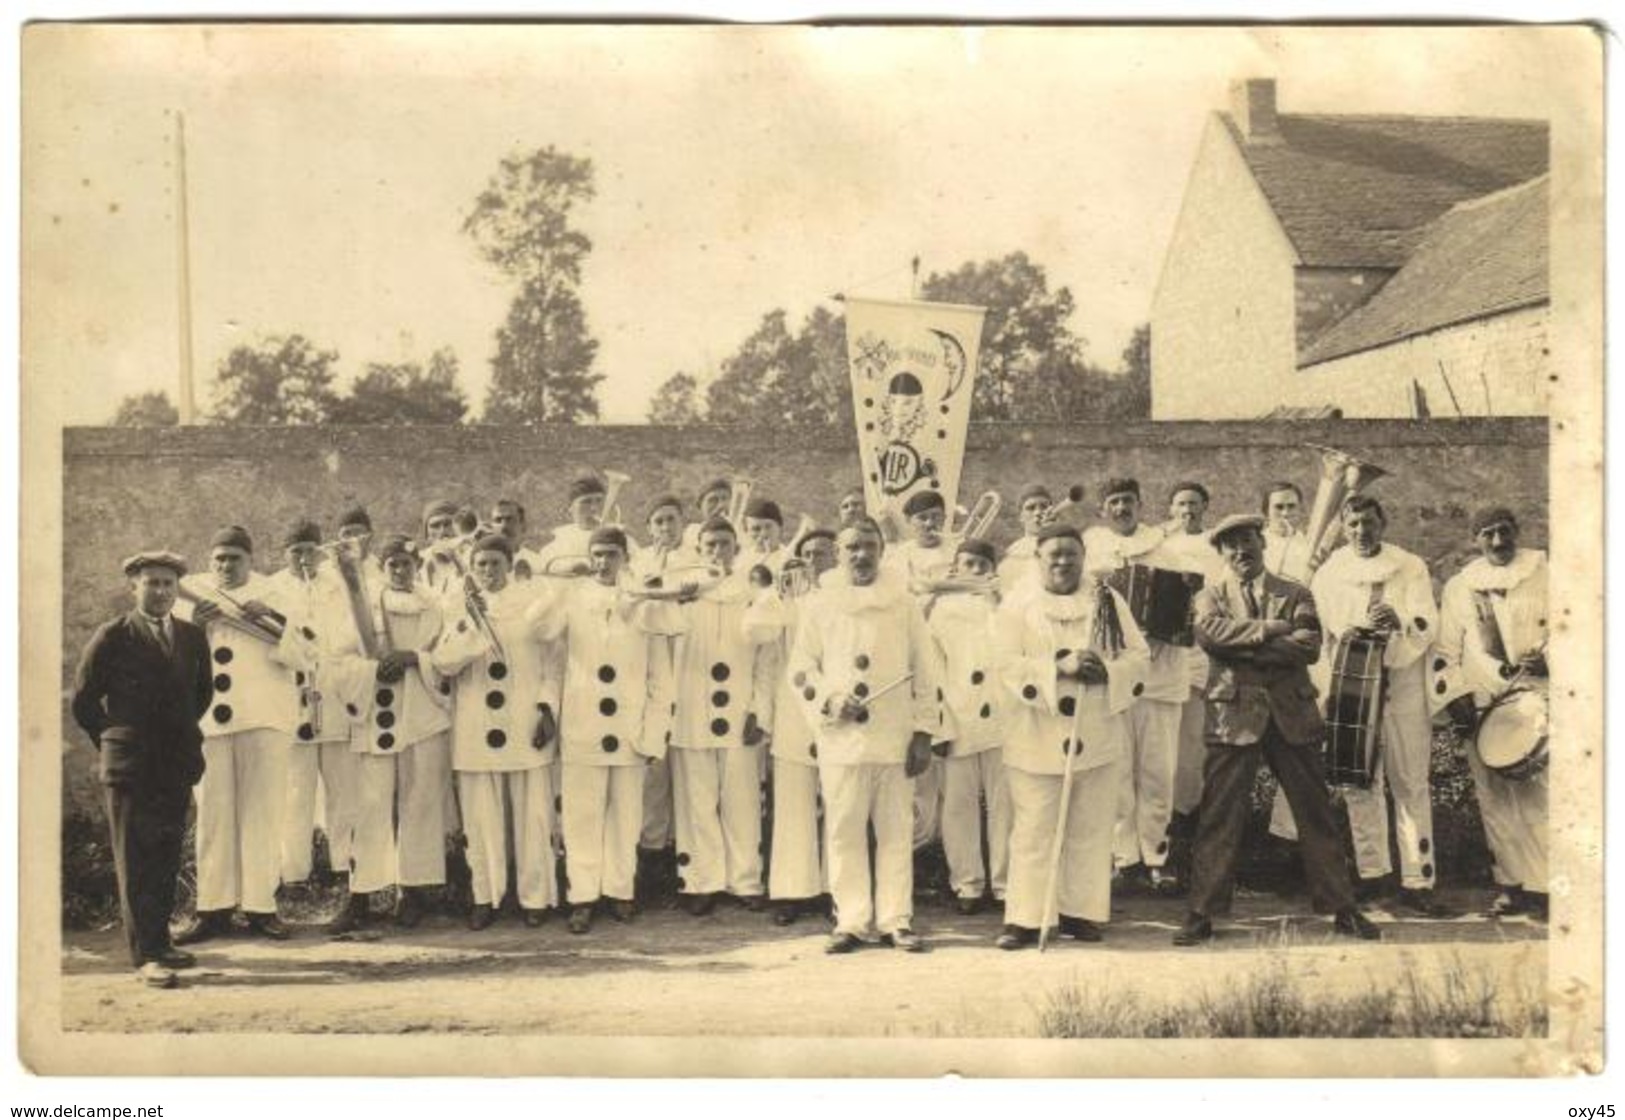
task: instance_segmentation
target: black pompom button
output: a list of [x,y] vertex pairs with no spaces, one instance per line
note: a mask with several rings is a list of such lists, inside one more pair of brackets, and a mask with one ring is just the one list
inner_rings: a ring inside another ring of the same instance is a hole
[[862,699],[867,697],[870,691],[866,683],[860,682],[854,686],[853,693],[857,698]]
[[491,729],[486,736],[486,741],[489,748],[496,749],[504,748],[507,740],[506,732],[501,729]]
[[1032,684],[1023,685],[1022,694],[1023,698],[1029,701],[1037,699],[1039,692],[1038,688]]
[[858,654],[854,662],[856,668],[860,671],[866,671],[870,666],[871,662],[867,654]]
[[492,690],[486,694],[486,701],[487,707],[493,710],[501,709],[506,704],[506,697],[505,693],[499,690]]
[[983,671],[978,669],[972,672],[970,678],[972,685],[979,686],[983,684],[985,679],[985,675]]
[[691,858],[689,854],[685,852],[679,852],[676,861],[679,866],[687,866],[691,863]]
[[228,705],[222,704],[214,706],[212,713],[215,720],[219,723],[227,723],[233,718],[233,709]]
[[393,704],[394,696],[393,690],[387,689],[381,689],[376,693],[375,700],[377,704],[382,707],[387,707]]
[[617,702],[612,698],[605,698],[600,701],[599,706],[600,713],[606,717],[611,717],[615,715],[618,709]]
[[601,749],[607,753],[613,753],[618,751],[620,745],[617,737],[613,735],[605,735],[601,740]]
[[992,709],[990,704],[984,702],[979,711],[980,718],[987,719],[992,717]]
[[720,708],[726,707],[730,701],[730,694],[725,690],[716,690],[711,696],[711,702],[713,706]]
[[304,722],[297,728],[297,736],[302,741],[309,742],[315,738],[315,732],[312,724],[308,722]]
[[492,680],[501,681],[508,675],[508,667],[505,662],[497,661],[493,661],[487,668],[488,675]]
[[866,708],[859,711],[855,718],[855,722],[861,725],[869,722],[870,718],[870,711]]
[[608,664],[604,664],[599,667],[597,671],[598,679],[604,684],[613,683],[616,678],[616,672],[614,667]]
[[392,733],[386,731],[378,736],[376,743],[379,748],[386,751],[392,749],[395,744],[395,738]]
[[382,710],[377,713],[376,718],[376,723],[380,728],[387,729],[394,726],[396,719],[395,712],[388,710]]
[[711,668],[711,675],[713,680],[719,683],[727,681],[731,675],[731,669],[729,665],[723,662],[716,662]]
[[1143,694],[1145,687],[1142,682],[1136,682],[1131,690],[1132,694],[1137,697]]
[[229,674],[222,673],[216,675],[213,680],[214,691],[223,693],[229,691],[232,685],[232,679]]
[[710,725],[710,729],[715,736],[724,736],[728,734],[730,725],[727,719],[719,718],[712,721]]
[[303,670],[295,671],[295,682],[297,686],[303,687],[306,683],[306,675]]
[[1061,697],[1058,705],[1061,714],[1069,717],[1075,714],[1076,708],[1076,699],[1071,696]]
[[229,647],[222,647],[214,650],[212,656],[217,664],[224,665],[230,664],[234,657],[234,650]]

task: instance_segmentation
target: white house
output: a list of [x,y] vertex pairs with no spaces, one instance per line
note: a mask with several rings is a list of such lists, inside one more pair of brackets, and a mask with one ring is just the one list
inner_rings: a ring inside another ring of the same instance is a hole
[[1303,410],[1373,418],[1468,415],[1544,415],[1548,352],[1547,207],[1548,125],[1541,121],[1477,118],[1279,114],[1273,79],[1237,83],[1229,112],[1212,113],[1200,144],[1153,301],[1151,321],[1153,419],[1236,419]]

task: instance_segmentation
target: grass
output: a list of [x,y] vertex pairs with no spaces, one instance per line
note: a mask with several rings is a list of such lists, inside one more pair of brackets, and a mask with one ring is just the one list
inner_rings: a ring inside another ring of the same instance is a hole
[[1420,974],[1409,960],[1389,980],[1371,980],[1365,990],[1345,993],[1321,992],[1290,972],[1285,959],[1278,958],[1215,989],[1203,989],[1177,1002],[1152,1002],[1132,991],[1072,983],[1051,994],[1038,1013],[1039,1034],[1051,1038],[1544,1038],[1548,1029],[1548,1009],[1539,995],[1520,983],[1514,991],[1502,992],[1499,977],[1486,966],[1468,967],[1457,955],[1435,979]]

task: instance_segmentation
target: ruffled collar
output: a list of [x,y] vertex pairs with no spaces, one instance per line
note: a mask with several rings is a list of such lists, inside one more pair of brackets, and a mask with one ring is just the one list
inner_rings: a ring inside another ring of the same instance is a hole
[[1117,556],[1128,558],[1140,556],[1154,549],[1164,541],[1166,534],[1161,528],[1142,523],[1137,525],[1134,533],[1125,537],[1109,526],[1098,526],[1094,531],[1100,535],[1096,539],[1110,542],[1110,550]]
[[912,601],[913,597],[908,591],[906,581],[894,572],[880,571],[873,583],[863,587],[853,586],[844,570],[836,569],[825,574],[817,598],[832,609],[847,612],[891,609],[900,597]]
[[384,588],[381,598],[383,607],[391,614],[405,616],[418,614],[430,607],[432,603],[419,587],[414,586],[410,591],[401,591],[391,588]]
[[1067,595],[1056,594],[1040,588],[1029,594],[1026,599],[1027,609],[1038,613],[1055,622],[1073,622],[1093,615],[1097,591],[1085,581],[1077,591]]
[[1462,575],[1468,588],[1475,591],[1508,591],[1520,585],[1530,578],[1543,573],[1547,555],[1541,550],[1518,549],[1511,563],[1497,567],[1481,556],[1463,569]]
[[736,568],[732,573],[723,579],[719,583],[703,592],[699,597],[700,601],[715,602],[721,604],[732,604],[751,599],[753,590],[748,581],[748,569]]
[[1400,574],[1410,555],[1403,550],[1385,543],[1376,555],[1368,557],[1359,555],[1350,544],[1341,547],[1328,559],[1322,570],[1330,568],[1337,578],[1353,584],[1364,585],[1389,582]]

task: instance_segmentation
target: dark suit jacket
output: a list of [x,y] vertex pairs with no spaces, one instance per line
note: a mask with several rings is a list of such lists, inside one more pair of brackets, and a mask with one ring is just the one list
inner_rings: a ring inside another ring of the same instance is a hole
[[77,670],[72,704],[73,717],[99,748],[101,780],[110,785],[191,787],[203,775],[202,735],[197,722],[211,704],[213,692],[209,645],[201,628],[172,617],[173,650],[167,655],[146,623],[133,611],[100,627],[87,646]]
[[[1199,593],[1194,611],[1197,642],[1213,659],[1207,690],[1206,738],[1211,742],[1245,746],[1260,741],[1272,717],[1283,738],[1294,745],[1318,744],[1325,729],[1307,667],[1318,659],[1322,641],[1320,624],[1311,592],[1299,583],[1267,573],[1261,576],[1260,619],[1250,619],[1238,579],[1229,573]],[[1312,641],[1297,642],[1285,638],[1263,639],[1265,619],[1287,620],[1295,631],[1312,632]]]

